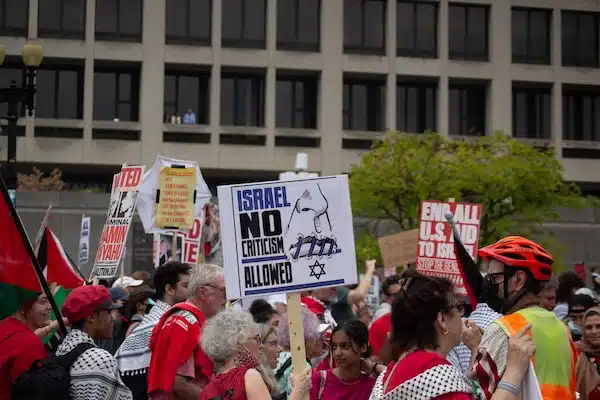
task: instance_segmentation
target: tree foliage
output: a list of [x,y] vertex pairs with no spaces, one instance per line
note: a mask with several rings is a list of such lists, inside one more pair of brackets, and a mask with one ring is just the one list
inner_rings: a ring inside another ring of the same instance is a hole
[[62,172],[58,169],[54,169],[46,178],[41,171],[34,166],[32,174],[18,174],[17,178],[18,180],[18,191],[29,192],[52,191],[61,191],[65,189],[65,184],[62,178]]
[[535,235],[542,222],[558,218],[557,208],[562,207],[578,208],[590,205],[592,201],[582,196],[577,186],[563,181],[563,167],[555,157],[553,149],[538,149],[502,134],[465,140],[453,141],[433,133],[418,135],[399,133],[391,133],[374,144],[371,150],[363,155],[360,162],[352,168],[350,183],[352,206],[355,214],[377,220],[389,220],[398,224],[398,231],[418,228],[419,207],[421,200],[438,200],[445,201],[450,198],[460,201],[483,204],[483,212],[480,230],[480,244],[487,244],[509,234]]

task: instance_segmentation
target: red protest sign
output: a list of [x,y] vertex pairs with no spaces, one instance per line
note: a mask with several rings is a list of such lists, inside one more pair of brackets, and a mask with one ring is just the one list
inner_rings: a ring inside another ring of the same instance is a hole
[[188,263],[194,265],[198,263],[199,259],[199,254],[201,254],[200,243],[201,236],[202,230],[202,222],[201,218],[194,218],[193,224],[191,229],[183,236],[183,257],[182,255],[183,262]]
[[451,227],[446,220],[446,214],[452,213],[462,242],[465,248],[474,260],[478,249],[479,228],[482,210],[482,206],[478,204],[431,201],[422,201],[420,210],[419,236],[417,250],[417,270],[427,275],[445,277],[451,280],[455,286],[457,293],[466,294],[465,289],[454,250],[454,239]]

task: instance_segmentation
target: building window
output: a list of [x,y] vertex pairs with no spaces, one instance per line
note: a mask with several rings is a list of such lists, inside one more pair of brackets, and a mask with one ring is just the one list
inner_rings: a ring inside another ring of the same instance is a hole
[[211,45],[212,9],[212,0],[167,0],[166,15],[166,44],[186,44]]
[[319,51],[320,47],[320,30],[321,0],[277,0],[277,48],[284,50],[315,51]]
[[562,63],[564,66],[597,68],[599,65],[598,33],[599,35],[599,14],[588,12],[582,12],[562,11]]
[[104,120],[135,121],[139,121],[139,93],[140,73],[139,69],[131,68],[105,68],[97,67],[94,72],[94,92],[93,115],[94,120]]
[[265,90],[265,72],[233,72],[223,71],[221,78],[221,125],[230,126],[248,126],[259,127],[264,126]]
[[316,129],[317,125],[318,93],[318,79],[316,75],[306,75],[278,73],[276,83],[276,126],[282,128],[311,129]]
[[344,78],[343,91],[343,129],[349,131],[381,131],[385,130],[385,108],[386,82],[384,78],[380,77],[370,77],[350,76]]
[[96,21],[95,32],[97,40],[142,42],[143,6],[142,0],[102,0],[96,2]]
[[450,135],[469,136],[483,136],[486,132],[487,98],[487,84],[481,83],[457,83],[450,84],[449,93],[450,97],[449,102],[449,109]]
[[29,0],[0,0],[0,36],[28,36],[29,14]]
[[84,81],[83,67],[78,68],[57,66],[56,67],[43,64],[42,68],[37,71],[36,84],[37,84],[36,101],[36,117],[43,118],[66,119],[83,119],[83,93]]
[[209,71],[201,73],[181,72],[167,70],[165,77],[164,98],[164,105],[165,121],[169,122],[173,116],[182,118],[183,123],[190,124],[200,124],[205,125],[209,124],[210,73]]
[[[5,88],[10,86],[12,82],[18,87],[22,87],[25,82],[25,77],[24,70],[22,65],[18,63],[14,65],[5,62],[0,68],[0,88]],[[8,114],[8,104],[5,102],[0,102],[0,118],[5,118]],[[18,116],[25,117],[25,111],[23,106],[19,103],[18,112]]]
[[517,138],[542,139],[551,139],[551,88],[546,88],[517,85],[513,86],[512,99],[513,127],[513,136]]
[[229,47],[256,48],[262,49],[266,48],[266,0],[222,0],[222,47]]
[[600,141],[600,87],[587,87],[583,88],[577,87],[563,87],[563,139],[574,141]]
[[86,0],[39,0],[38,21],[38,32],[40,37],[80,39],[85,39],[86,5]]
[[512,31],[512,60],[516,63],[539,64],[549,65],[551,62],[551,19],[552,14],[551,10],[539,9],[513,8],[511,21]]
[[372,54],[385,54],[386,12],[387,0],[344,0],[344,52],[349,53]]
[[480,5],[449,4],[449,58],[459,60],[488,61],[489,13],[489,7]]
[[437,82],[404,82],[398,81],[396,88],[396,128],[400,131],[412,133],[422,133],[426,131],[435,131],[437,124]]
[[419,1],[400,0],[396,2],[397,24],[396,36],[397,40],[397,56],[414,57],[428,57],[433,58],[437,57],[438,15],[438,3]]

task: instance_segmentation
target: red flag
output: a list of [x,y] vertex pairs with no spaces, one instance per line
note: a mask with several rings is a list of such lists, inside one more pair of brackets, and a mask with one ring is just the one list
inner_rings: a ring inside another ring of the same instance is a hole
[[61,286],[65,289],[73,289],[84,284],[85,282],[75,265],[72,264],[63,247],[59,240],[50,228],[46,227],[38,252],[38,258],[40,265],[44,270],[44,274],[46,278],[47,282],[56,284]]

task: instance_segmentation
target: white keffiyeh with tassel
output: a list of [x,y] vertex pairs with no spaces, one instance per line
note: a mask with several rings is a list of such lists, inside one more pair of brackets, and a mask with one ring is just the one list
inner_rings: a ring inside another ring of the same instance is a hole
[[120,370],[123,375],[136,375],[146,373],[150,363],[151,355],[151,351],[149,347],[150,339],[154,328],[161,318],[171,307],[169,304],[159,300],[154,305],[148,314],[145,315],[139,325],[135,327],[131,333],[120,346],[115,355]]

